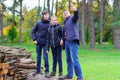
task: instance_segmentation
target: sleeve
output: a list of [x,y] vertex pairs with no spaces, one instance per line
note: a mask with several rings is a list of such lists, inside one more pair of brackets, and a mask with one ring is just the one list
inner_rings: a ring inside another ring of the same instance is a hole
[[60,39],[63,39],[63,29],[61,25],[60,25],[58,29]]
[[74,12],[74,15],[72,19],[73,23],[76,23],[78,21],[79,17],[79,15],[78,10]]
[[50,44],[50,31],[48,27],[47,37],[46,44],[46,50],[48,50],[49,52]]
[[38,28],[38,23],[36,23],[33,28],[32,31],[32,36],[31,34],[33,41],[37,39],[37,33],[36,35]]

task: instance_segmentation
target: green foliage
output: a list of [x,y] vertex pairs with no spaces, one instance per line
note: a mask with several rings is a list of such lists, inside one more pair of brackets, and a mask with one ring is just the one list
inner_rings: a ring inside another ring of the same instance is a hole
[[12,43],[13,43],[17,36],[17,32],[14,26],[12,26],[8,31],[8,36],[7,34],[8,38],[9,39],[10,39]]
[[113,9],[113,20],[110,25],[111,26],[116,28],[119,27],[120,29],[120,6],[119,8],[120,4],[119,6],[119,0],[114,0]]

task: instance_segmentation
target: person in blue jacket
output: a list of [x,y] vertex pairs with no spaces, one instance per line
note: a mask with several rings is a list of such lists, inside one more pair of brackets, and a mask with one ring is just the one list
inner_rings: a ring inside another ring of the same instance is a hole
[[37,59],[36,72],[34,73],[33,74],[34,77],[35,75],[41,73],[41,62],[42,50],[43,48],[43,55],[44,61],[45,73],[45,77],[48,73],[49,75],[49,69],[48,54],[46,52],[46,44],[47,36],[48,28],[50,24],[49,17],[49,13],[47,11],[43,11],[42,14],[43,17],[42,18],[40,21],[36,22],[32,30],[32,38],[34,42],[35,45],[36,43],[36,47]]
[[47,43],[45,44],[47,44],[47,48],[46,52],[48,53],[49,51],[49,47],[51,47],[53,59],[53,64],[52,71],[47,77],[49,78],[56,75],[56,72],[57,62],[59,66],[59,76],[62,76],[62,53],[63,39],[63,31],[62,26],[58,23],[57,18],[56,16],[51,16],[50,25],[48,29],[47,39]]
[[82,72],[79,61],[78,56],[78,52],[79,38],[79,31],[78,22],[79,16],[77,8],[73,5],[71,5],[70,8],[71,11],[75,13],[73,14],[75,15],[71,16],[69,11],[68,10],[64,10],[63,12],[63,16],[65,19],[64,23],[65,33],[65,39],[66,37],[65,42],[65,49],[66,53],[67,67],[67,75],[66,75],[60,78],[65,79],[71,79],[73,78],[73,74],[74,70],[77,77],[77,80],[83,80]]

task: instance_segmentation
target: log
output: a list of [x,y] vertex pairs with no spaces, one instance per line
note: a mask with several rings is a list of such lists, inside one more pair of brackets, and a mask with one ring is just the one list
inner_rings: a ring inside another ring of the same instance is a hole
[[3,80],[3,76],[0,76],[0,80]]
[[5,75],[8,73],[8,69],[4,69],[3,72],[4,76]]
[[36,69],[36,64],[24,64],[18,63],[18,68],[22,68],[29,69]]
[[10,65],[10,66],[13,65],[13,67],[16,62],[17,64],[17,60],[13,60],[6,63]]
[[7,54],[7,57],[11,57],[15,56],[14,57],[22,58],[26,57],[24,58],[30,58],[31,56],[31,54],[21,54],[17,53],[15,54]]
[[6,58],[6,54],[0,54],[0,63],[3,63]]
[[3,69],[8,69],[9,68],[9,64],[7,63],[3,63],[2,66]]
[[35,63],[35,61],[34,61],[30,58],[26,59],[22,58],[24,59],[20,59],[20,63],[27,64]]

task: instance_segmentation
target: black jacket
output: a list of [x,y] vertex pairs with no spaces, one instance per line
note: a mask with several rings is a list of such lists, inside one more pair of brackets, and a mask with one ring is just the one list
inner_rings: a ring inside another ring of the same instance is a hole
[[57,25],[50,25],[48,29],[47,40],[47,44],[46,42],[47,46],[47,50],[49,50],[49,47],[55,47],[60,46],[60,40],[63,39],[63,30],[60,24],[55,24]]
[[37,40],[39,44],[46,44],[47,35],[48,29],[48,28],[50,25],[50,24],[49,20],[42,20],[38,22],[37,21],[32,30],[32,38],[33,40]]

